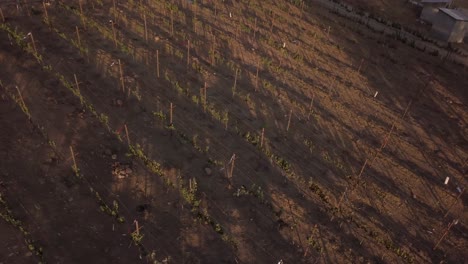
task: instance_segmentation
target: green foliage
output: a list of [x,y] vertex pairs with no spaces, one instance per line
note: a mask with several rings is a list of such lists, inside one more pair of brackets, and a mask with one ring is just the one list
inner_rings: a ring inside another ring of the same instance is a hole
[[161,109],[160,111],[154,112],[153,113],[154,116],[158,118],[162,121],[165,121],[166,120],[166,116]]
[[135,244],[136,245],[141,245],[143,237],[144,237],[143,234],[140,233],[136,231],[135,231],[131,233],[131,236],[132,240]]
[[309,178],[308,187],[313,193],[314,193],[319,196],[319,197],[324,203],[329,204],[330,204],[329,198],[328,197],[319,185],[312,181],[314,180],[310,179]]
[[93,194],[97,201],[99,205],[100,210],[105,213],[114,218],[115,218],[118,223],[122,223],[126,222],[124,217],[119,215],[119,205],[117,201],[115,199],[113,202],[112,207],[107,204],[100,195],[94,188],[90,187],[90,192]]
[[2,219],[13,227],[20,231],[24,238],[26,244],[29,250],[33,253],[38,256],[40,264],[44,262],[43,251],[42,247],[38,246],[37,242],[31,238],[31,234],[27,231],[22,222],[14,217],[12,211],[6,201],[3,197],[2,193],[0,193],[0,218]]

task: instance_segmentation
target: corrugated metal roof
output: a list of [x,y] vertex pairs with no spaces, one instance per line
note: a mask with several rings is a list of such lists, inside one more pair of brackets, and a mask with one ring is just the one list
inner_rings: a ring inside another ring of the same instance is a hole
[[461,10],[453,9],[443,8],[439,8],[439,10],[445,13],[453,18],[457,20],[464,21],[468,21],[468,15],[466,14]]
[[421,3],[450,3],[453,1],[451,0],[422,0]]

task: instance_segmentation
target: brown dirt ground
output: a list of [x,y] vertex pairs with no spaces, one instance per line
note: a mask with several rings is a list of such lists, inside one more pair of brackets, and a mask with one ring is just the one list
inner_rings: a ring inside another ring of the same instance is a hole
[[[18,11],[12,6],[2,8],[7,26],[21,32],[21,43],[31,42],[25,34],[32,31],[41,63],[14,43],[5,30],[0,30],[0,126],[1,194],[36,245],[42,247],[44,261],[51,263],[152,263],[170,258],[169,263],[276,263],[281,259],[288,263],[463,263],[468,245],[467,229],[466,194],[459,197],[458,189],[467,185],[468,137],[468,76],[466,68],[413,48],[334,15],[318,5],[302,11],[288,2],[262,1],[203,1],[195,6],[183,1],[117,1],[118,17],[114,17],[112,1],[83,1],[84,24],[76,2],[48,6],[49,27],[40,5]],[[22,233],[10,223],[0,221],[0,231],[9,237],[0,246],[0,263],[25,263],[37,261],[40,257],[29,254]],[[102,125],[58,79],[58,73],[72,83],[76,74],[82,96],[99,112],[106,115],[111,131],[118,131],[124,140],[120,141]],[[138,143],[150,158],[162,164],[162,171],[175,187],[169,187],[140,160],[129,155],[123,124],[128,126],[130,143]],[[199,210],[212,217],[219,226],[211,226],[191,210],[180,190],[190,179],[197,179]],[[122,225],[102,211],[91,186],[108,205],[119,204],[118,213],[127,219]],[[124,180],[112,176],[112,164],[117,161],[131,166],[132,172]],[[134,220],[138,220],[143,236],[142,247],[136,247],[129,235],[135,231]],[[69,146],[74,148],[82,179],[75,178]],[[227,163],[234,152],[237,156],[232,179],[226,177]],[[434,246],[450,222],[459,220],[435,251]],[[20,91],[31,117],[30,121],[21,110],[16,85]],[[173,114],[174,131],[167,128],[170,102],[175,106]],[[206,81],[208,108],[204,109],[200,92]],[[118,62],[122,64],[126,91],[122,93]],[[259,138],[264,127],[265,147],[250,144]],[[143,9],[146,13],[149,40],[145,42]],[[85,54],[77,48],[76,25]],[[115,20],[116,47],[110,19]],[[214,65],[210,53],[214,46],[217,53]],[[227,127],[220,116],[228,112]],[[191,42],[187,66],[187,39]],[[161,77],[157,78],[157,60]],[[410,102],[410,111],[402,117]],[[448,175],[449,185],[442,184]],[[174,19],[174,35],[170,30]]]

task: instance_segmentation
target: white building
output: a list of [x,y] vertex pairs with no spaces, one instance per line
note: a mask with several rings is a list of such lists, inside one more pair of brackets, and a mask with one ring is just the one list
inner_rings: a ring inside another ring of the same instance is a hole
[[447,8],[451,5],[453,0],[423,0],[419,3],[422,7],[421,16],[420,14],[420,19],[426,22],[432,23],[436,16],[439,11],[439,8]]
[[440,8],[434,19],[432,26],[432,33],[435,37],[447,42],[462,43],[465,36],[465,33],[468,32],[468,15],[464,11],[457,9]]

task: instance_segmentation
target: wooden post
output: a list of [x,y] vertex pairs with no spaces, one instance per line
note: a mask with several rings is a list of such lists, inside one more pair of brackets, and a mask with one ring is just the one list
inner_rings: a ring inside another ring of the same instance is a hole
[[201,89],[203,89],[202,92],[202,99],[204,111],[206,111],[206,107],[207,93],[207,84],[208,83],[204,82],[204,88]]
[[212,45],[211,54],[211,65],[214,66],[215,62],[215,53],[214,44]]
[[259,72],[259,68],[260,60],[258,60],[257,63],[256,70],[255,85],[255,91],[258,91],[258,84]]
[[188,40],[187,45],[187,67],[189,66],[190,62],[190,40]]
[[156,50],[156,54],[157,70],[157,75],[158,79],[160,77],[160,73],[159,60],[159,50]]
[[[81,39],[80,38],[78,26],[74,27],[76,28],[76,31],[79,48],[80,46],[81,47]],[[81,48],[80,48],[80,52],[81,52]]]
[[255,40],[257,28],[257,18],[256,16],[254,23],[254,28],[253,37]]
[[289,115],[287,126],[286,131],[289,131],[291,120],[293,110],[291,108]]
[[124,124],[124,128],[125,128],[126,135],[128,146],[130,146],[130,140],[127,126],[128,125]]
[[2,9],[0,7],[0,15],[3,23],[4,21],[5,23],[5,17],[4,17]]
[[361,59],[360,65],[359,66],[357,71],[359,74],[364,61],[364,59]]
[[113,4],[114,17],[114,21],[117,21],[117,13],[116,4],[115,0],[112,0]]
[[327,37],[329,40],[329,37],[331,26],[329,26],[327,32]]
[[125,87],[123,73],[122,67],[120,59],[118,61],[119,67],[120,79],[122,91],[125,93]]
[[76,86],[76,88],[79,94],[80,94],[79,84],[77,78],[76,74],[74,74],[74,78]]
[[173,38],[174,32],[174,20],[173,15],[173,11],[171,8],[171,18],[170,16],[171,22],[171,35]]
[[[193,5],[193,11],[192,11],[194,15],[194,21],[198,20],[197,19],[197,6],[196,2],[193,2],[192,7]],[[196,23],[194,23],[194,31],[196,34]]]
[[303,18],[304,8],[304,1],[301,1],[301,11],[300,18],[302,19]]
[[81,104],[82,106],[83,104],[83,98],[82,98],[80,90],[79,85],[76,74],[74,74],[74,78],[77,92],[78,92]]
[[21,102],[24,108],[25,107],[26,109],[26,105],[24,101],[20,90],[18,86],[15,86],[16,90],[17,89],[19,96]]
[[144,33],[145,41],[148,42],[148,38],[147,25],[146,13],[144,13]]
[[275,17],[274,16],[276,15],[272,14],[271,22],[270,29],[270,37],[273,33],[271,32],[273,31],[274,23],[274,19]]
[[380,146],[379,152],[383,150],[386,146],[387,145],[390,138],[391,137],[395,127],[395,122],[393,122],[391,129],[390,128],[389,132],[382,143],[381,148]]
[[358,179],[360,179],[367,165],[368,161],[368,159],[366,159],[362,167],[358,176]]
[[233,94],[232,95],[234,98],[236,89],[237,83],[237,81],[239,69],[237,68],[236,70],[234,84],[232,91]]
[[48,24],[50,23],[49,20],[48,13],[45,2],[42,3],[43,5],[45,17],[46,20]]
[[[337,207],[338,208],[340,208],[340,206],[348,190],[348,187],[346,187],[338,202]],[[333,221],[333,218],[332,219]]]
[[37,51],[34,38],[32,33],[31,31],[30,36],[31,40],[33,45],[33,48],[36,55],[37,53]]
[[117,43],[116,34],[114,23],[116,22],[112,21],[111,21],[113,36],[114,43],[115,47],[117,47]]
[[169,125],[172,126],[173,124],[173,107],[174,109],[173,104],[171,101],[170,106],[170,110],[169,121]]
[[225,115],[227,115],[225,123],[225,129],[227,132],[228,126],[228,121],[229,121],[228,117],[228,113]]
[[265,128],[262,128],[261,136],[260,141],[260,147],[263,147],[264,138]]
[[77,166],[74,152],[72,147],[70,144],[70,150],[72,159],[74,166],[73,164],[73,169],[76,173],[78,170]]
[[86,28],[85,22],[85,18],[83,12],[82,4],[82,0],[79,0],[79,5],[81,18],[83,26],[84,27]]
[[135,231],[139,237],[140,233],[139,231],[140,229],[139,224],[137,220],[134,220],[136,230]]
[[312,111],[313,104],[315,96],[315,94],[313,94],[311,101],[309,105],[307,120],[310,120],[310,116]]
[[234,153],[233,156],[232,156],[230,161],[231,165],[229,174],[229,178],[232,179],[234,167],[236,158],[236,156]]

